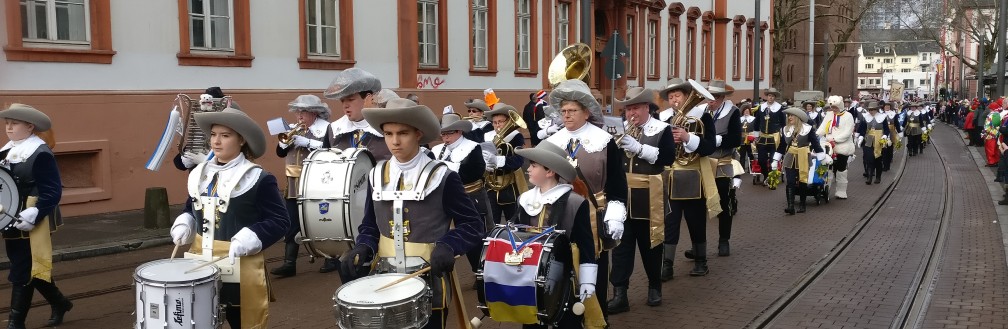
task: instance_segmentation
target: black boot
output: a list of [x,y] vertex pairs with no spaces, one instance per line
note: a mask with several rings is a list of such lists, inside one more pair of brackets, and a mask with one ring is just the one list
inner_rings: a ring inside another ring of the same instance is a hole
[[876,176],[874,182],[876,184],[880,184],[881,182],[881,178],[880,176]]
[[866,185],[871,185],[873,180],[870,174],[869,173],[866,177]]
[[1002,184],[1004,193],[1003,199],[998,202],[999,205],[1008,205],[1008,184]]
[[693,243],[693,249],[696,253],[697,258],[695,258],[694,268],[690,271],[689,276],[704,276],[708,274],[709,270],[707,265],[706,250],[706,243]]
[[725,239],[721,239],[719,240],[718,249],[718,256],[730,256],[730,249],[729,240]]
[[614,294],[612,299],[610,299],[607,303],[608,310],[610,315],[615,314],[626,312],[629,310],[629,304],[627,294],[628,287],[624,287],[614,286],[613,289]]
[[63,295],[55,284],[41,280],[35,280],[33,284],[44,298],[48,301],[51,306],[52,312],[51,316],[46,326],[52,327],[57,326],[63,322],[64,315],[74,307],[73,303]]
[[296,275],[296,262],[299,251],[300,245],[293,241],[285,243],[284,264],[272,270],[271,273],[280,277],[288,277]]
[[795,209],[794,205],[795,201],[795,188],[788,186],[786,189],[786,198],[787,206],[784,211],[790,215],[795,215]]
[[[657,306],[661,305],[662,301],[662,293],[660,287],[653,287],[648,289],[648,294],[647,298],[646,305],[651,306]],[[612,308],[610,306],[610,312],[612,312]]]
[[326,258],[323,265],[319,270],[320,273],[328,273],[336,270],[340,268],[339,267],[338,259],[334,258]]
[[661,272],[660,279],[664,282],[673,279],[673,272],[674,258],[676,247],[676,245],[672,244],[663,244],[663,256]]
[[799,200],[798,207],[796,212],[799,213],[804,213],[806,210],[806,201],[807,197],[806,194],[807,188],[808,187],[799,185],[797,193],[799,196]]
[[695,257],[694,250],[685,250],[684,252],[684,256],[689,259],[695,259]]
[[9,319],[8,329],[24,329],[26,317],[31,304],[32,297],[34,293],[34,288],[31,284],[27,285],[23,285],[13,284],[11,294],[11,307]]

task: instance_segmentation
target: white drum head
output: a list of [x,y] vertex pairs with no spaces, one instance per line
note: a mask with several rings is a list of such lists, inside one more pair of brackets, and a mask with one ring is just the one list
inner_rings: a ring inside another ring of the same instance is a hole
[[20,197],[19,192],[12,174],[8,169],[0,167],[0,206],[2,206],[2,212],[0,212],[0,229],[5,228],[13,222],[14,218],[13,216],[20,212]]
[[188,273],[184,273],[207,262],[195,259],[181,258],[172,260],[159,260],[146,263],[137,268],[135,275],[144,282],[173,283],[187,283],[215,276],[219,273],[219,268],[215,265],[209,265]]
[[403,277],[407,276],[407,274],[390,273],[371,276],[355,280],[348,283],[341,287],[337,292],[336,298],[340,301],[352,304],[366,304],[383,305],[404,300],[422,293],[427,286],[420,278],[411,278],[403,282],[398,283],[379,292],[375,292],[376,289]]

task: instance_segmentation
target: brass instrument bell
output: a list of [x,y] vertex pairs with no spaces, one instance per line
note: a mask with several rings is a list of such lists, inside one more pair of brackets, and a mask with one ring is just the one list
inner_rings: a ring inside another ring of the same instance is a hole
[[307,128],[305,124],[300,123],[290,131],[278,134],[277,137],[280,142],[284,144],[289,144],[293,141],[295,136],[302,135],[304,134]]

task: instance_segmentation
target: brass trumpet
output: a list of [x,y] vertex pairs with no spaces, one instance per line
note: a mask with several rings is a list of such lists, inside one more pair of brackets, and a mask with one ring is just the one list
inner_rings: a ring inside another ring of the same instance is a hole
[[307,128],[305,124],[300,123],[290,131],[278,134],[277,137],[280,142],[284,144],[290,144],[293,140],[295,136],[302,135],[304,134]]

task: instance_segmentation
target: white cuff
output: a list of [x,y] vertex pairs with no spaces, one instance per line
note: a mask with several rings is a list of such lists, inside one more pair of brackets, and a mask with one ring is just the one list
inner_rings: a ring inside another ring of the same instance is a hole
[[451,170],[455,172],[458,172],[460,167],[460,163],[458,163],[447,161],[443,161],[444,164]]
[[173,229],[178,226],[186,226],[192,229],[195,225],[195,219],[190,212],[184,212],[178,216],[174,222],[171,228]]
[[776,161],[780,161],[782,157],[782,154],[780,153],[775,152],[773,156],[773,160]]
[[593,263],[582,263],[579,265],[578,282],[580,284],[596,284],[597,277],[598,265]]
[[734,189],[739,189],[741,185],[742,181],[741,178],[736,177],[732,179],[732,185]]
[[281,149],[285,149],[289,148],[292,144],[288,143],[284,143],[280,142],[278,144]]
[[237,243],[244,247],[247,252],[247,255],[255,254],[261,251],[262,245],[261,241],[254,232],[247,227],[244,227],[231,238],[231,243]]
[[495,158],[494,160],[496,164],[496,168],[499,168],[504,167],[506,161],[506,157],[504,156],[495,156]]
[[623,202],[613,200],[608,202],[604,217],[604,221],[609,221],[611,220],[619,222],[624,222],[626,218],[626,208]]
[[659,154],[659,149],[653,146],[649,145],[642,145],[642,149],[638,157],[644,160],[651,164],[655,163]]
[[322,141],[318,140],[310,140],[308,144],[308,148],[312,149],[316,149],[321,148],[323,144]]
[[689,133],[689,137],[687,141],[684,146],[684,148],[688,153],[692,153],[696,151],[699,146],[700,138],[696,135],[692,133]]
[[716,135],[715,138],[716,142],[715,146],[718,147],[720,147],[722,143],[723,138],[724,137],[720,135]]
[[826,156],[825,153],[821,152],[815,154],[816,159],[821,162],[822,161],[824,160]]

